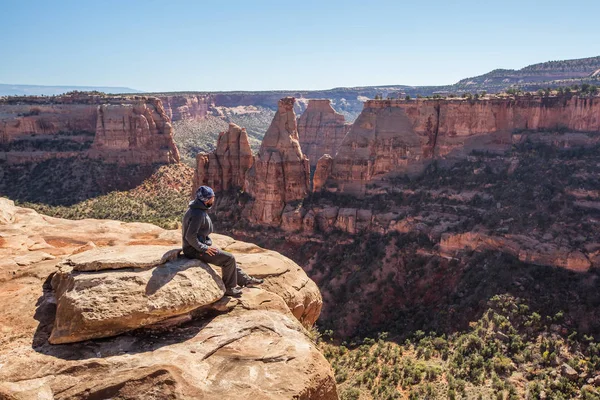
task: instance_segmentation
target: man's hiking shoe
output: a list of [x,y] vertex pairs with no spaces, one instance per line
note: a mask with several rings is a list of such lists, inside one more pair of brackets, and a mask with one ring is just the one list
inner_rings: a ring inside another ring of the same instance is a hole
[[234,288],[230,288],[226,289],[225,294],[227,296],[236,297],[240,297],[242,294],[242,290],[237,287],[232,287]]
[[244,286],[251,286],[258,285],[264,283],[264,279],[252,277],[249,277],[244,284]]

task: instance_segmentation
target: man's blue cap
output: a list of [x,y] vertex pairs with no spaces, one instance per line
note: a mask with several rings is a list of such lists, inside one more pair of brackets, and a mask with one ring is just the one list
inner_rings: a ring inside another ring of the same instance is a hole
[[213,189],[207,186],[200,186],[197,191],[196,194],[196,198],[204,203],[205,203],[211,198],[215,196]]

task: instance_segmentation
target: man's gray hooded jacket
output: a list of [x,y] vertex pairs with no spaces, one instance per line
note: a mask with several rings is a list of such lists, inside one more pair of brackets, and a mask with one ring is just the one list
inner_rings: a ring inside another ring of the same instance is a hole
[[197,199],[189,203],[189,207],[183,218],[182,225],[182,234],[183,250],[184,254],[203,253],[213,244],[209,236],[213,231],[213,225],[211,220],[206,211],[210,208],[201,201]]

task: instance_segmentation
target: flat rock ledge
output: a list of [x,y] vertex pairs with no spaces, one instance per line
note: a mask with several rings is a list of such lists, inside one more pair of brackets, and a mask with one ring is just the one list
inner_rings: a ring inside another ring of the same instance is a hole
[[265,283],[256,288],[243,288],[241,298],[225,297],[219,268],[178,256],[181,237],[179,230],[167,231],[151,224],[89,219],[76,221],[44,216],[0,198],[0,399],[167,399],[244,400],[249,398],[276,400],[338,400],[334,375],[330,365],[312,341],[305,327],[312,325],[320,313],[322,300],[318,289],[299,266],[280,254],[216,234],[212,237],[214,244],[235,254],[239,264],[251,274],[265,278]]
[[62,265],[52,279],[57,303],[56,318],[49,341],[54,344],[67,343],[112,336],[159,322],[191,311],[195,309],[215,302],[223,297],[225,288],[221,279],[214,270],[201,261],[182,258],[161,265],[145,268],[126,268],[96,272],[81,272]]
[[133,268],[144,268],[151,267],[163,264],[169,261],[176,260],[181,250],[180,248],[173,249],[173,246],[149,245],[130,245],[128,246],[116,246],[96,248],[73,255],[66,259],[64,263],[72,268],[76,271],[94,271],[110,269]]

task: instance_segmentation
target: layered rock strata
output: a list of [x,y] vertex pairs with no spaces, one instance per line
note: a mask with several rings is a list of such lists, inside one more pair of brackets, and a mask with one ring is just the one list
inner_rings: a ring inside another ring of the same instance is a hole
[[0,101],[0,157],[10,163],[36,162],[51,158],[71,157],[75,155],[103,160],[107,162],[123,164],[146,164],[179,162],[179,154],[173,140],[171,123],[158,98],[139,96],[121,97],[77,94],[46,98],[10,98]]
[[228,130],[219,134],[216,149],[210,153],[201,153],[197,155],[196,162],[197,162],[194,180],[194,190],[201,185],[206,185],[210,186],[217,191],[226,191],[235,188],[244,190],[245,186],[246,175],[248,171],[253,164],[254,158],[250,147],[246,130],[232,123],[231,123]]
[[344,116],[336,112],[331,105],[331,100],[317,100],[310,99],[306,109],[298,120],[298,130],[299,142],[303,152],[310,161],[311,167],[315,167],[318,161],[324,154],[335,155],[341,143],[351,126],[345,122]]
[[471,250],[478,251],[500,251],[513,255],[521,261],[532,264],[544,266],[553,266],[567,269],[578,272],[587,272],[592,265],[590,258],[597,257],[597,252],[590,252],[586,255],[581,251],[564,246],[560,246],[550,243],[541,243],[533,238],[522,235],[510,235],[502,236],[492,235],[482,232],[467,232],[458,234],[443,233],[440,243],[440,250],[443,255],[453,256],[458,252]]
[[330,176],[333,163],[333,157],[328,154],[324,154],[318,161],[316,165],[315,172],[313,178],[313,192],[319,192],[323,188],[329,176]]
[[[268,399],[338,399],[332,369],[309,339],[303,325],[310,326],[320,314],[322,299],[316,286],[296,264],[281,255],[220,235],[214,237],[215,244],[234,253],[245,269],[267,281],[259,288],[245,288],[240,299],[221,298],[223,289],[218,272],[196,260],[172,259],[180,242],[180,231],[167,231],[150,224],[97,220],[70,221],[43,216],[31,210],[17,207],[5,198],[0,201],[0,299],[6,306],[0,308],[0,365],[0,398],[140,398],[167,397],[171,398],[242,399],[251,396]],[[113,246],[134,247],[124,252],[114,251]],[[100,341],[85,340],[96,337],[106,337]],[[129,331],[142,326],[145,330]]]
[[192,94],[188,95],[160,95],[159,97],[163,104],[167,116],[174,122],[182,120],[189,120],[202,119],[206,117],[212,104],[212,98],[210,95],[196,94]]
[[365,102],[364,109],[342,142],[334,160],[330,180],[330,189],[357,195],[364,194],[366,183],[396,174],[414,175],[420,173],[431,160],[437,159],[443,161],[458,158],[463,158],[473,150],[499,152],[509,149],[513,142],[513,134],[525,131],[549,131],[600,132],[600,97],[580,98],[576,96],[560,96],[556,97],[527,97],[514,99],[462,100],[372,100]]
[[253,199],[244,211],[249,220],[269,224],[279,224],[281,220],[281,215],[287,203],[304,199],[309,191],[309,185],[310,165],[299,144],[296,117],[294,110],[295,98],[288,97],[280,100],[278,104],[278,110],[271,124],[264,137],[258,154],[255,158],[254,164],[247,174],[246,187],[248,193]]

